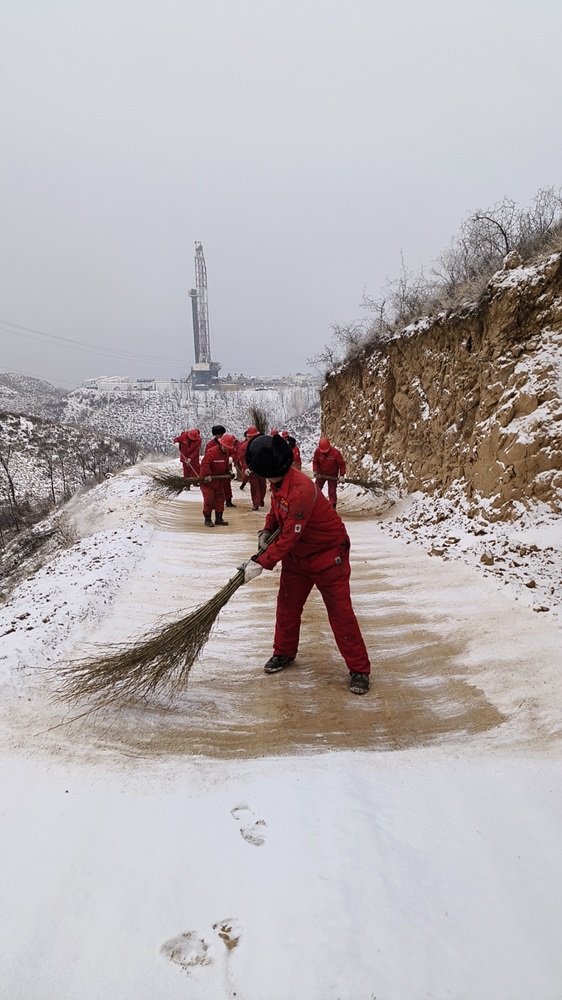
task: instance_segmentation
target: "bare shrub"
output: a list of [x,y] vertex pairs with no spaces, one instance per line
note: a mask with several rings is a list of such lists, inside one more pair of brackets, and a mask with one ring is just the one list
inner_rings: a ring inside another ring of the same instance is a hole
[[463,221],[459,231],[450,244],[432,263],[429,274],[422,268],[415,272],[407,269],[402,252],[399,277],[385,281],[384,294],[376,299],[364,294],[361,306],[367,313],[365,320],[332,327],[332,341],[321,351],[307,360],[308,364],[330,376],[339,365],[348,363],[368,351],[376,350],[406,326],[423,317],[431,317],[441,312],[479,301],[492,274],[502,267],[505,256],[515,249],[524,263],[530,263],[541,255],[562,251],[562,189],[540,188],[529,207],[522,209],[511,199],[506,197],[489,208],[472,212]]

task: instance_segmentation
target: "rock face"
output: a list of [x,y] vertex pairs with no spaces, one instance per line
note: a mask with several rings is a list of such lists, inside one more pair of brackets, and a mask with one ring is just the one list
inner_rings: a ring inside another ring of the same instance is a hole
[[330,376],[322,392],[323,432],[346,452],[350,475],[365,476],[366,469],[411,492],[444,493],[455,483],[461,484],[468,498],[484,505],[492,519],[513,517],[517,501],[527,504],[536,499],[545,500],[554,511],[562,512],[562,254],[555,254],[536,266],[524,267],[510,256],[491,280],[480,302],[457,314],[442,314],[433,320],[423,320],[403,330],[399,336]]

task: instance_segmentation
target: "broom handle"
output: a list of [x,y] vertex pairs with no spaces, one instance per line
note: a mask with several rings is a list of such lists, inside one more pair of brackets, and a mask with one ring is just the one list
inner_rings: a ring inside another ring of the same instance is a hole
[[[267,544],[268,546],[272,542],[277,539],[277,538],[281,532],[281,527],[274,530],[268,539]],[[266,549],[259,545],[258,552],[254,554],[257,556],[263,553]],[[253,558],[255,557],[250,557]]]
[[[194,484],[204,482],[206,477],[201,477],[185,478],[184,481],[188,484]],[[211,477],[212,480],[221,479],[233,479],[236,477],[229,475],[222,474],[220,475],[215,475]]]

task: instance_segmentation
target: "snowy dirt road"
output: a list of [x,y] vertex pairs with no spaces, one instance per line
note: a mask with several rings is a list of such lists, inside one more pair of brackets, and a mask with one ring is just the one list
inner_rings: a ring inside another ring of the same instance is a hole
[[92,490],[73,515],[83,538],[12,597],[1,613],[3,757],[1,846],[4,908],[9,915],[0,966],[0,996],[16,1000],[125,1000],[239,998],[254,1000],[559,1000],[562,966],[557,940],[562,918],[562,866],[560,862],[562,673],[559,627],[518,604],[468,567],[430,559],[422,548],[387,537],[351,491],[342,498],[341,510],[352,539],[352,593],[373,665],[373,690],[361,699],[348,693],[346,672],[332,639],[322,603],[313,594],[306,607],[299,655],[293,666],[275,677],[262,674],[271,649],[277,575],[266,573],[237,592],[222,614],[184,695],[171,707],[158,702],[95,714],[68,724],[85,706],[66,708],[53,696],[52,669],[56,660],[141,632],[161,615],[185,611],[211,596],[252,551],[263,519],[240,493],[224,531],[203,529],[199,494],[154,501],[140,469]]

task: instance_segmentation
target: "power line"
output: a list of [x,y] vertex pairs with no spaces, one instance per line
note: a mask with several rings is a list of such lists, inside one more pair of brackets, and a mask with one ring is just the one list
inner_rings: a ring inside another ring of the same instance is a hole
[[40,342],[42,338],[53,346],[65,347],[81,352],[133,361],[137,361],[162,366],[185,366],[185,359],[181,361],[174,359],[164,359],[111,348],[104,348],[52,334],[36,329],[27,327],[0,319],[0,325],[6,333]]
[[[5,368],[0,374],[0,379],[3,374],[10,374],[21,375],[41,381],[46,382],[50,385],[53,384],[42,376],[9,368]],[[72,387],[72,388],[76,388],[77,384],[76,381],[72,382],[62,379],[57,378],[56,381]]]

